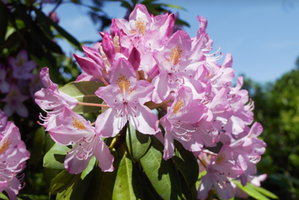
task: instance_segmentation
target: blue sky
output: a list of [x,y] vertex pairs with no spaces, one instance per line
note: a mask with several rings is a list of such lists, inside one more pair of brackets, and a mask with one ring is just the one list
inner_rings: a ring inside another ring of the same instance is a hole
[[[207,31],[214,42],[214,52],[220,47],[222,54],[231,53],[233,58],[233,66],[236,76],[243,74],[252,79],[260,83],[264,83],[277,80],[282,74],[295,68],[295,64],[296,60],[299,55],[299,4],[294,0],[223,0],[164,0],[159,2],[175,4],[184,7],[186,10],[180,10],[172,9],[173,13],[179,11],[180,18],[186,21],[190,24],[190,28],[184,28],[192,38],[194,37],[198,28],[197,14],[204,17],[208,20],[208,26]],[[86,41],[95,41],[101,38],[98,33],[97,28],[86,14],[88,9],[68,3],[60,6],[57,10],[58,15],[60,19],[59,25],[64,28],[81,42]],[[122,18],[127,11],[115,2],[106,2],[104,8],[108,16],[116,18]],[[64,51],[68,54],[73,53],[73,49],[65,42],[59,41]],[[45,12],[49,12],[54,6],[50,4],[46,4],[43,9]],[[224,57],[219,60],[220,65],[224,61]]]

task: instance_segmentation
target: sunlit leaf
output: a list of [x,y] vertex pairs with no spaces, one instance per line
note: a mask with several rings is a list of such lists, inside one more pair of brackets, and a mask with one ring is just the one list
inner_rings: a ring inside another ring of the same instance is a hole
[[134,162],[138,161],[146,152],[148,149],[151,142],[151,138],[147,135],[143,134],[136,130],[135,129],[130,123],[127,129],[126,138],[127,147],[132,157]]
[[168,159],[166,162],[163,158],[163,145],[153,136],[151,136],[152,142],[150,147],[146,154],[140,159],[140,162],[144,170],[144,171],[152,185],[155,189],[158,194],[164,199],[174,199],[181,198],[182,190],[181,192],[180,184],[177,172],[172,160]]
[[93,169],[95,165],[96,161],[96,159],[94,155],[90,160],[87,167],[86,168],[81,174],[81,179],[83,180]]
[[[120,162],[118,169],[113,191],[112,200],[126,199],[130,200],[141,199],[137,197],[140,193],[141,187],[140,189],[140,184],[135,181],[132,180],[134,180],[133,173],[133,163],[131,159],[126,156],[126,154],[125,154]],[[135,179],[136,181],[136,176]]]
[[244,188],[242,185],[240,182],[241,181],[236,180],[232,180],[238,187],[250,196],[256,199],[263,200],[270,200],[267,197],[260,193],[256,190],[249,184],[247,184]]
[[256,190],[262,194],[273,199],[278,199],[278,196],[277,196],[271,192],[265,189],[266,188],[258,187],[250,183],[246,183],[248,184]]
[[[67,84],[59,89],[60,91],[65,93],[81,102],[89,103],[100,104],[104,101],[94,94],[96,90],[100,87],[105,86],[103,83],[88,81],[83,81],[81,82],[76,82],[78,83],[72,82]],[[83,113],[97,112],[101,110],[101,107],[93,106],[87,106],[78,104],[74,109],[73,108],[74,112],[82,114]]]
[[65,169],[64,166],[64,161],[66,153],[70,150],[70,148],[66,146],[55,143],[51,149],[45,154],[43,161],[43,166],[52,169],[58,169],[60,170]]

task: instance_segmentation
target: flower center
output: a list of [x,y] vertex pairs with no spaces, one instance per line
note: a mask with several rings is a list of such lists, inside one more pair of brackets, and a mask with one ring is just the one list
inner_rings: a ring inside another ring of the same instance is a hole
[[173,62],[174,65],[178,64],[179,60],[181,57],[183,52],[179,44],[177,47],[171,49],[170,58],[171,59],[165,59],[169,62]]
[[119,77],[116,82],[120,90],[120,93],[123,93],[125,91],[128,93],[130,93],[130,82],[126,77],[126,76],[120,73]]
[[81,130],[86,130],[86,128],[82,122],[78,119],[74,117],[72,117],[73,121],[72,123],[73,127],[77,128]]
[[222,153],[218,155],[215,161],[217,165],[219,165],[223,163],[226,159],[226,155],[223,153]]
[[143,20],[139,17],[135,23],[136,30],[140,29],[139,30],[139,34],[140,32],[143,36],[145,32],[145,24]]
[[16,64],[18,67],[23,66],[24,62],[23,58],[20,58]]
[[8,139],[10,138],[4,138],[2,141],[2,143],[0,147],[0,154],[1,154],[7,150],[8,150],[11,143],[12,142]]
[[181,109],[183,107],[184,103],[181,99],[179,99],[174,106],[173,110],[173,114],[174,114],[178,113]]

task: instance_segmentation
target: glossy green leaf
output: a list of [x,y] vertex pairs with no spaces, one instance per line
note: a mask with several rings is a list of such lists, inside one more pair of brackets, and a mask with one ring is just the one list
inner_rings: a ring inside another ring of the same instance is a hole
[[182,7],[177,5],[171,4],[164,4],[164,3],[161,5],[168,7],[178,9],[185,10],[187,10]]
[[94,155],[90,160],[87,167],[86,168],[81,174],[81,179],[83,180],[93,169],[95,165],[96,161],[96,159]]
[[180,25],[184,25],[188,27],[190,27],[189,23],[186,22],[182,20],[178,19],[176,19],[175,22],[175,24]]
[[163,145],[153,136],[151,136],[152,143],[149,149],[145,155],[139,160],[143,168],[145,173],[158,194],[164,199],[178,199],[182,198],[181,193],[182,195],[181,187],[180,189],[180,184],[177,172],[172,160],[168,159],[166,162],[163,158]]
[[66,170],[62,170],[55,178],[53,178],[50,184],[50,186],[49,191],[51,195],[55,194],[60,191],[62,191],[68,186],[73,183],[72,182],[71,180],[77,175],[71,174],[69,174]]
[[191,187],[190,188],[186,182],[185,178],[183,177],[182,173],[179,172],[179,176],[182,188],[183,195],[183,199],[192,200],[197,200],[197,193],[195,185],[194,185]]
[[128,150],[132,157],[134,162],[138,161],[146,152],[150,146],[151,140],[150,136],[148,135],[143,134],[136,130],[135,129],[131,124],[129,124],[126,134],[126,142]]
[[88,174],[83,181],[82,178],[81,180],[80,174],[74,175],[69,173],[63,170],[63,174],[57,178],[55,177],[51,183],[50,188],[51,195],[57,193],[56,199],[65,199],[80,200],[84,200],[85,198],[87,189],[90,183],[91,177],[92,177],[92,173]]
[[35,13],[36,13],[37,19],[45,32],[52,38],[53,38],[53,34],[50,28],[50,24],[48,23],[48,19],[49,17],[45,15],[42,11],[38,9],[34,9]]
[[[83,81],[78,83],[72,82],[67,84],[59,89],[62,93],[63,92],[76,99],[80,102],[91,103],[100,104],[104,101],[94,94],[96,90],[100,87],[105,86],[103,83],[88,81]],[[82,114],[83,113],[97,112],[101,110],[101,107],[80,105],[77,105],[73,110],[74,110],[74,112]]]
[[137,197],[138,193],[140,196],[140,189],[141,191],[140,185],[135,180],[133,183],[133,163],[131,159],[126,156],[126,154],[125,154],[120,162],[118,169],[114,187],[113,190],[113,194],[112,198],[113,200],[126,199],[130,200],[141,199]]
[[172,158],[185,179],[190,189],[191,188],[192,188],[196,182],[198,178],[199,173],[199,169],[197,161],[192,152],[186,150],[179,142],[175,141],[175,148],[176,146],[175,152],[175,156]]
[[120,162],[120,159],[122,155],[117,154],[116,151],[111,152],[114,157],[114,163],[113,161],[114,171],[112,172],[103,172],[99,167],[95,167],[93,171],[92,172],[92,177],[85,197],[86,199],[99,200],[105,199],[106,200],[111,200],[112,198],[112,194],[115,181],[116,174],[118,170],[118,166]]
[[2,2],[0,2],[0,44],[3,44],[4,42],[5,37],[7,29],[8,21],[8,17],[6,5]]
[[124,1],[122,1],[121,6],[126,8],[130,10],[133,10],[133,8],[128,2]]
[[232,180],[238,187],[250,196],[256,199],[263,200],[270,200],[267,197],[255,190],[252,186],[248,184],[244,187],[242,185],[240,182],[241,181],[236,180]]
[[38,128],[34,135],[32,152],[30,158],[28,162],[28,166],[34,167],[35,168],[38,164],[39,162],[42,158],[44,154],[43,150],[45,142],[45,132],[44,127],[39,127],[41,128]]
[[246,183],[248,184],[253,188],[262,194],[273,199],[278,199],[278,196],[277,196],[271,192],[265,189],[266,188],[258,187],[250,183]]
[[66,153],[66,152],[70,150],[70,148],[66,146],[55,143],[51,149],[45,154],[43,161],[43,166],[52,169],[57,169],[61,170],[65,169],[64,166],[64,161]]

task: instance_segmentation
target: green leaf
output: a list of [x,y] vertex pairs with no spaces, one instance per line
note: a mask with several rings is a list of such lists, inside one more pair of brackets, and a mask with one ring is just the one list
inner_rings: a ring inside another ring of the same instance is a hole
[[41,128],[38,128],[34,135],[33,146],[32,151],[28,164],[28,166],[34,166],[34,168],[37,167],[38,163],[42,158],[44,154],[43,151],[44,146],[45,142],[45,132],[44,127],[39,127]]
[[3,44],[4,42],[5,37],[7,29],[8,23],[8,17],[6,5],[2,2],[0,2],[0,44]]
[[182,197],[185,199],[189,200],[193,199],[196,200],[197,198],[197,193],[195,185],[194,185],[191,187],[189,187],[185,180],[185,179],[182,174],[183,173],[179,173],[179,177],[181,181],[182,191],[184,196]]
[[115,181],[116,174],[118,170],[118,166],[120,161],[119,156],[121,159],[120,155],[117,154],[115,150],[111,152],[113,154],[114,158],[114,163],[113,161],[114,168],[115,168],[113,172],[103,172],[99,167],[95,167],[95,168],[92,173],[92,177],[90,183],[90,184],[86,193],[85,199],[100,200],[104,199],[107,200],[111,200],[112,198],[112,194]]
[[124,1],[122,1],[121,6],[127,8],[129,10],[133,10],[133,8],[128,2]]
[[299,179],[289,176],[287,176],[283,174],[277,174],[279,173],[275,174],[272,175],[274,175],[280,178],[280,179],[284,179],[285,180],[290,181],[295,184],[299,185]]
[[140,162],[143,168],[145,173],[158,194],[164,199],[180,199],[182,193],[178,176],[176,169],[171,159],[168,159],[166,162],[163,158],[163,145],[154,136],[150,136],[152,141],[151,146],[147,152],[140,160]]
[[[56,194],[52,192],[55,192],[57,193],[56,199],[65,199],[80,200],[84,200],[85,198],[87,189],[89,186],[92,175],[92,173],[88,174],[83,181],[80,177],[80,174],[74,175],[69,173],[65,171],[63,171],[63,177],[62,175],[54,181],[53,180],[53,185],[51,181],[51,185],[50,190],[52,194]],[[54,191],[52,190],[55,189]]]
[[133,183],[133,163],[131,159],[126,156],[126,154],[125,154],[120,162],[118,169],[116,178],[113,190],[113,194],[112,199],[116,200],[123,199],[127,199],[131,200],[139,199],[141,198],[137,198],[137,195],[140,195],[140,184],[137,184],[135,180]]
[[167,7],[169,7],[177,9],[185,10],[187,10],[182,7],[177,5],[171,4],[166,4],[162,3],[164,4],[160,4]]
[[175,23],[175,24],[180,25],[186,25],[184,26],[190,27],[190,25],[186,22],[180,19],[176,18]]
[[[77,82],[79,83],[72,82],[67,84],[59,89],[62,92],[76,99],[80,102],[91,103],[100,104],[104,101],[94,94],[96,90],[100,87],[105,86],[103,83],[88,81]],[[97,112],[101,110],[101,107],[80,105],[78,105],[72,110],[75,112],[80,114],[84,113]]]
[[248,184],[256,190],[262,194],[269,197],[273,199],[278,199],[278,196],[277,196],[271,192],[265,189],[266,188],[258,187],[250,183],[246,183]]
[[151,142],[151,139],[149,135],[147,135],[143,134],[136,130],[135,129],[130,123],[127,129],[126,138],[127,147],[132,157],[134,162],[136,162],[145,154],[149,147]]
[[96,12],[98,12],[103,11],[101,9],[97,7],[89,6],[89,8]]
[[64,161],[66,153],[70,150],[70,148],[66,146],[55,143],[51,149],[45,154],[43,161],[43,166],[52,169],[57,169],[61,170],[65,169],[64,166]]
[[232,180],[238,187],[250,196],[256,199],[263,200],[270,200],[267,197],[257,191],[249,184],[247,184],[244,188],[242,185],[240,182],[241,181],[236,180]]
[[48,18],[50,18],[43,13],[43,12],[38,9],[34,9],[35,13],[36,13],[37,19],[39,23],[42,27],[45,32],[52,38],[53,38],[53,34],[50,28],[50,24],[48,22]]
[[52,179],[50,186],[49,191],[51,195],[55,194],[60,191],[62,191],[73,182],[71,180],[77,175],[71,174],[70,174],[65,170],[61,171],[56,177]]
[[193,153],[185,149],[179,142],[175,141],[175,145],[176,147],[175,152],[175,156],[172,158],[185,179],[190,189],[191,188],[192,188],[196,182],[198,178],[199,173],[199,169],[197,161]]
[[90,160],[87,167],[86,168],[81,174],[81,179],[83,180],[93,169],[95,165],[96,161],[96,159],[94,155]]

